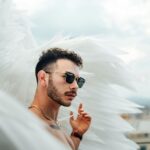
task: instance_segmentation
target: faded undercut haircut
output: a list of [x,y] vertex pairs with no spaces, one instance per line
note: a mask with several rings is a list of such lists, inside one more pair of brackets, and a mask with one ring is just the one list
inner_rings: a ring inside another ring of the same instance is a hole
[[82,59],[78,54],[73,51],[72,51],[65,49],[54,47],[56,48],[51,48],[46,51],[43,51],[41,56],[40,57],[35,69],[35,74],[37,82],[38,82],[38,78],[37,75],[40,70],[42,70],[46,71],[50,65],[54,63],[59,59],[66,59],[71,61],[77,65],[78,67],[82,67],[83,65]]

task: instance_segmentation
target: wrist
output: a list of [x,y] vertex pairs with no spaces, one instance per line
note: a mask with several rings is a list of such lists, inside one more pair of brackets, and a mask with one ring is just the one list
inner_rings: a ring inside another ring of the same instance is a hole
[[82,140],[83,136],[83,135],[77,132],[73,131],[71,134],[71,136],[73,136],[81,140]]

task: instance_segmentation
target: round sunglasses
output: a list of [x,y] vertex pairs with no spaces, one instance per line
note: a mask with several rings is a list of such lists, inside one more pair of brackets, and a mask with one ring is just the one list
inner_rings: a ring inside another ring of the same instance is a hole
[[[79,88],[82,88],[83,84],[84,86],[85,80],[85,79],[81,77],[76,77],[73,73],[69,72],[65,72],[63,75],[64,78],[65,76],[66,83],[72,84],[74,81],[75,79],[77,83]],[[51,73],[52,72],[44,71],[47,73]]]

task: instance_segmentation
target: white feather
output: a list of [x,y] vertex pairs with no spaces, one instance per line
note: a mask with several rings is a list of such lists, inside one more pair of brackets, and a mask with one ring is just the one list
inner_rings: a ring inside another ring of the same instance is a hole
[[1,149],[14,150],[39,150],[43,149],[45,150],[54,149],[61,150],[65,150],[68,148],[63,145],[45,129],[49,128],[35,116],[22,106],[18,101],[11,97],[7,94],[1,91],[0,92],[0,103],[1,101],[0,110],[0,145]]
[[60,117],[61,123],[66,126],[65,121],[69,124],[67,121],[69,117],[69,111],[72,110],[76,113],[77,106],[81,102],[83,103],[86,110],[92,117],[92,124],[90,129],[84,137],[84,139],[80,147],[81,150],[84,149],[89,150],[93,149],[95,150],[100,149],[107,150],[111,149],[118,150],[133,150],[137,149],[137,145],[126,137],[126,134],[132,131],[134,129],[126,121],[121,118],[121,113],[139,113],[139,106],[128,100],[123,95],[119,95],[114,85],[132,89],[130,75],[124,63],[119,58],[118,49],[111,49],[104,47],[100,40],[92,37],[78,37],[74,38],[68,37],[61,37],[53,39],[50,42],[39,48],[35,48],[34,40],[25,20],[19,15],[8,1],[4,1],[0,0],[1,12],[1,22],[0,26],[3,30],[0,31],[0,39],[2,39],[0,45],[0,67],[1,71],[0,80],[0,89],[2,89],[14,96],[22,102],[26,104],[30,103],[33,97],[34,90],[36,86],[34,74],[34,68],[38,59],[38,58],[43,50],[53,47],[59,47],[76,51],[83,57],[84,63],[84,71],[80,73],[85,77],[87,81],[83,89],[79,90],[78,98],[74,102],[72,108],[63,109],[62,115]]
[[[121,114],[126,113],[138,113],[142,112],[138,109],[140,106],[131,102],[125,97],[122,95],[118,95],[119,92],[117,92],[113,85],[122,86],[126,88],[132,89],[132,87],[130,75],[125,65],[119,58],[118,50],[111,52],[107,49],[101,46],[99,40],[94,38],[88,37],[78,37],[74,38],[62,38],[57,41],[55,38],[55,42],[51,42],[45,45],[42,49],[47,49],[53,47],[59,47],[74,50],[80,54],[84,61],[84,65],[85,71],[90,73],[83,74],[87,79],[87,83],[84,88],[79,91],[78,99],[76,99],[72,108],[68,109],[68,115],[70,110],[71,110],[77,113],[76,109],[79,103],[82,102],[87,112],[92,115],[92,125],[89,133],[84,137],[86,137],[84,141],[81,145],[80,149],[91,149],[94,144],[94,149],[101,149],[105,150],[112,149],[121,149],[125,150],[130,149],[136,149],[139,147],[135,143],[129,140],[125,135],[125,134],[130,132],[134,130],[131,125],[121,118]],[[91,139],[90,137],[95,133],[95,138]],[[103,141],[104,145],[99,141]],[[63,115],[67,114],[67,110],[65,114]],[[59,119],[62,120],[63,118]],[[92,147],[89,146],[92,145]]]

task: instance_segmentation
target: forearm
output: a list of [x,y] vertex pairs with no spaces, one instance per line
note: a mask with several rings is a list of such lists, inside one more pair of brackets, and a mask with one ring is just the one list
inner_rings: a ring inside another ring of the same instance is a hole
[[80,143],[82,139],[82,135],[77,134],[79,133],[74,133],[72,132],[70,137],[71,137],[72,140],[74,144],[75,148],[75,150],[78,150],[79,146]]
[[75,150],[79,150],[78,149],[80,143],[80,139],[76,137],[72,136],[71,137],[71,138],[74,144],[75,148]]

